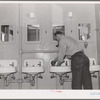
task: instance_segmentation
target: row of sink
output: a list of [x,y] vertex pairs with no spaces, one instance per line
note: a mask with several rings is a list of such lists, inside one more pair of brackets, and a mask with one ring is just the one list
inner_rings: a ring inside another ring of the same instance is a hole
[[[25,62],[24,63],[22,69],[22,74],[23,74],[27,75],[24,77],[27,78],[27,76],[31,76],[32,78],[32,84],[34,85],[35,80],[35,76],[38,75],[40,75],[40,78],[42,78],[41,73],[44,73],[45,71],[45,64],[43,59],[27,59],[23,61]],[[3,76],[5,80],[5,81],[7,85],[7,80],[8,76],[12,74],[13,76],[17,71],[17,65],[18,67],[17,62],[17,60],[13,60],[11,59],[9,60],[0,60],[0,77]],[[62,76],[67,73],[71,72],[71,61],[67,59],[65,59],[61,66],[55,66],[57,65],[53,66],[51,65],[51,61],[54,59],[51,59],[49,63],[50,73],[54,74],[59,75],[61,83],[62,85]],[[96,64],[96,60],[94,58],[90,58],[90,71],[91,73],[95,72],[99,72],[100,68],[100,65],[98,65]]]
[[[24,62],[24,66],[22,68],[22,72],[27,72],[32,73],[35,72],[33,73],[40,72],[44,72],[45,68],[44,70],[44,63],[43,59],[26,59]],[[0,60],[0,73],[3,73],[1,74],[6,73],[12,73],[17,71],[17,61],[15,60]],[[59,66],[54,65],[56,66],[52,66],[51,63],[51,61],[54,59],[51,59],[49,64],[50,68],[50,72],[67,72],[71,71],[70,64],[71,66],[70,61],[70,60],[66,59],[65,58],[64,63],[62,63],[62,65],[58,67]],[[90,71],[96,71],[100,70],[100,66],[96,64],[96,60],[94,58],[90,58]]]

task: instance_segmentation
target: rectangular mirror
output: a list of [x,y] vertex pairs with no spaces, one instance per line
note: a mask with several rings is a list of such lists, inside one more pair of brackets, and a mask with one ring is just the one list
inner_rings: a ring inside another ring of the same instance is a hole
[[40,41],[40,34],[39,29],[39,25],[27,25],[27,42],[29,42]]
[[55,32],[60,31],[65,35],[65,26],[63,25],[53,25],[53,39],[55,42],[54,38],[54,34]]
[[79,23],[78,26],[78,39],[83,41],[88,40],[92,39],[91,38],[91,27],[90,23]]
[[13,42],[14,40],[13,29],[13,25],[1,25],[1,41],[4,42]]

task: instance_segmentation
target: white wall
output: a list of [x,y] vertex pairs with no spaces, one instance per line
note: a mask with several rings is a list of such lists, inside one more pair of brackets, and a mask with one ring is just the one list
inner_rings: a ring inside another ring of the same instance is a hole
[[[71,89],[71,83],[65,83],[64,86],[61,86],[60,87],[58,78],[56,79],[50,79],[51,73],[50,75],[49,68],[49,60],[56,57],[58,52],[58,48],[55,46],[56,44],[57,43],[52,40],[53,36],[52,35],[52,25],[55,24],[64,24],[66,28],[66,36],[70,36],[78,40],[77,30],[78,28],[78,23],[91,23],[92,30],[91,31],[92,36],[91,41],[88,42],[88,48],[86,49],[84,49],[87,56],[89,57],[93,57],[97,59],[97,52],[96,35],[95,28],[96,30],[95,19],[95,5],[91,4],[53,4],[55,5],[47,4],[3,4],[5,5],[0,5],[0,25],[5,24],[10,24],[14,25],[14,30],[15,36],[16,38],[14,43],[8,43],[2,44],[4,43],[0,42],[0,59],[7,59],[11,58],[19,60],[18,61],[18,69],[19,69],[17,74],[18,74],[17,78],[21,78],[21,69],[23,65],[23,61],[26,59],[42,58],[45,62],[45,72],[43,75],[43,79],[36,79],[36,83],[38,83],[33,87],[28,83],[22,83],[22,85],[18,86],[18,82],[16,85],[17,88],[21,88],[26,89],[24,88],[31,89],[60,89],[58,88],[65,89]],[[28,43],[26,42],[27,28],[26,29],[27,24],[38,24],[40,27],[41,41],[38,43]],[[33,12],[35,17],[34,18],[30,18],[29,15],[32,11]],[[98,88],[97,81],[97,79],[95,82],[96,82],[93,89]],[[72,18],[69,18],[68,15],[69,12],[72,12]],[[84,45],[84,42],[82,42],[78,41],[83,45]],[[14,88],[14,86],[10,87],[7,88]],[[18,30],[21,33],[17,33]],[[3,84],[1,86],[2,89],[3,85]],[[21,40],[20,42],[18,41]],[[93,81],[94,83],[94,78]],[[72,29],[72,33],[71,31]]]

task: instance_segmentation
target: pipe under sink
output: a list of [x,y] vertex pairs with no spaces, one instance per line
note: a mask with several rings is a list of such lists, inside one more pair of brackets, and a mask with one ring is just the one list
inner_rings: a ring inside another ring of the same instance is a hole
[[[55,66],[57,65],[53,66],[51,65],[51,61],[54,59],[50,60],[50,65],[49,63],[50,67],[50,73],[52,73],[52,74],[51,78],[55,78],[55,74],[59,76],[59,81],[61,85],[63,85],[65,81],[63,78],[64,75],[68,76],[67,77],[67,81],[69,77],[67,74],[71,72],[71,63],[69,59],[65,59],[61,66]],[[99,72],[100,70],[100,65],[98,65],[96,64],[96,60],[93,58],[89,58],[90,64],[90,68],[89,68],[91,75],[92,76],[96,78],[98,77],[95,75],[95,72]],[[66,64],[67,62],[67,66]]]
[[9,60],[0,60],[0,79],[2,79],[3,78],[6,86],[10,85],[9,84],[8,78],[11,77],[12,79],[16,79],[15,78],[14,74],[17,72],[17,60],[11,59]]
[[22,79],[27,81],[28,79],[30,83],[33,87],[35,84],[35,79],[37,75],[38,77],[36,78],[41,78],[42,79],[43,78],[41,74],[45,72],[44,65],[44,60],[42,59],[28,59],[24,60],[24,66],[22,68],[22,74],[24,74],[24,79]]
[[51,74],[51,79],[56,77],[55,76],[55,75],[59,76],[59,79],[60,85],[63,85],[65,80],[64,79],[63,77],[66,77],[67,81],[69,81],[67,80],[71,81],[71,79],[69,79],[69,75],[67,74],[71,73],[71,71],[70,60],[68,59],[64,59],[64,62],[60,65],[62,66],[56,66],[57,62],[54,67],[53,65],[52,67],[51,62],[53,59],[51,59],[50,62],[49,66],[50,64],[50,72],[52,75]]

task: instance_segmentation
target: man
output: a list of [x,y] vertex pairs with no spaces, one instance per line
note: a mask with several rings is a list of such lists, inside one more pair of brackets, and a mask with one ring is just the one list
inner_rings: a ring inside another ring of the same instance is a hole
[[56,61],[57,62],[57,66],[59,66],[63,63],[65,55],[66,57],[67,55],[67,58],[71,59],[71,63],[72,77],[72,89],[82,89],[82,85],[84,89],[92,89],[91,75],[89,69],[89,58],[84,54],[83,49],[80,45],[79,42],[78,42],[74,39],[70,37],[67,37],[62,34],[62,32],[58,31],[55,34],[54,32],[55,40],[58,41],[59,45],[59,50],[58,57],[50,63],[53,65],[55,65]]

